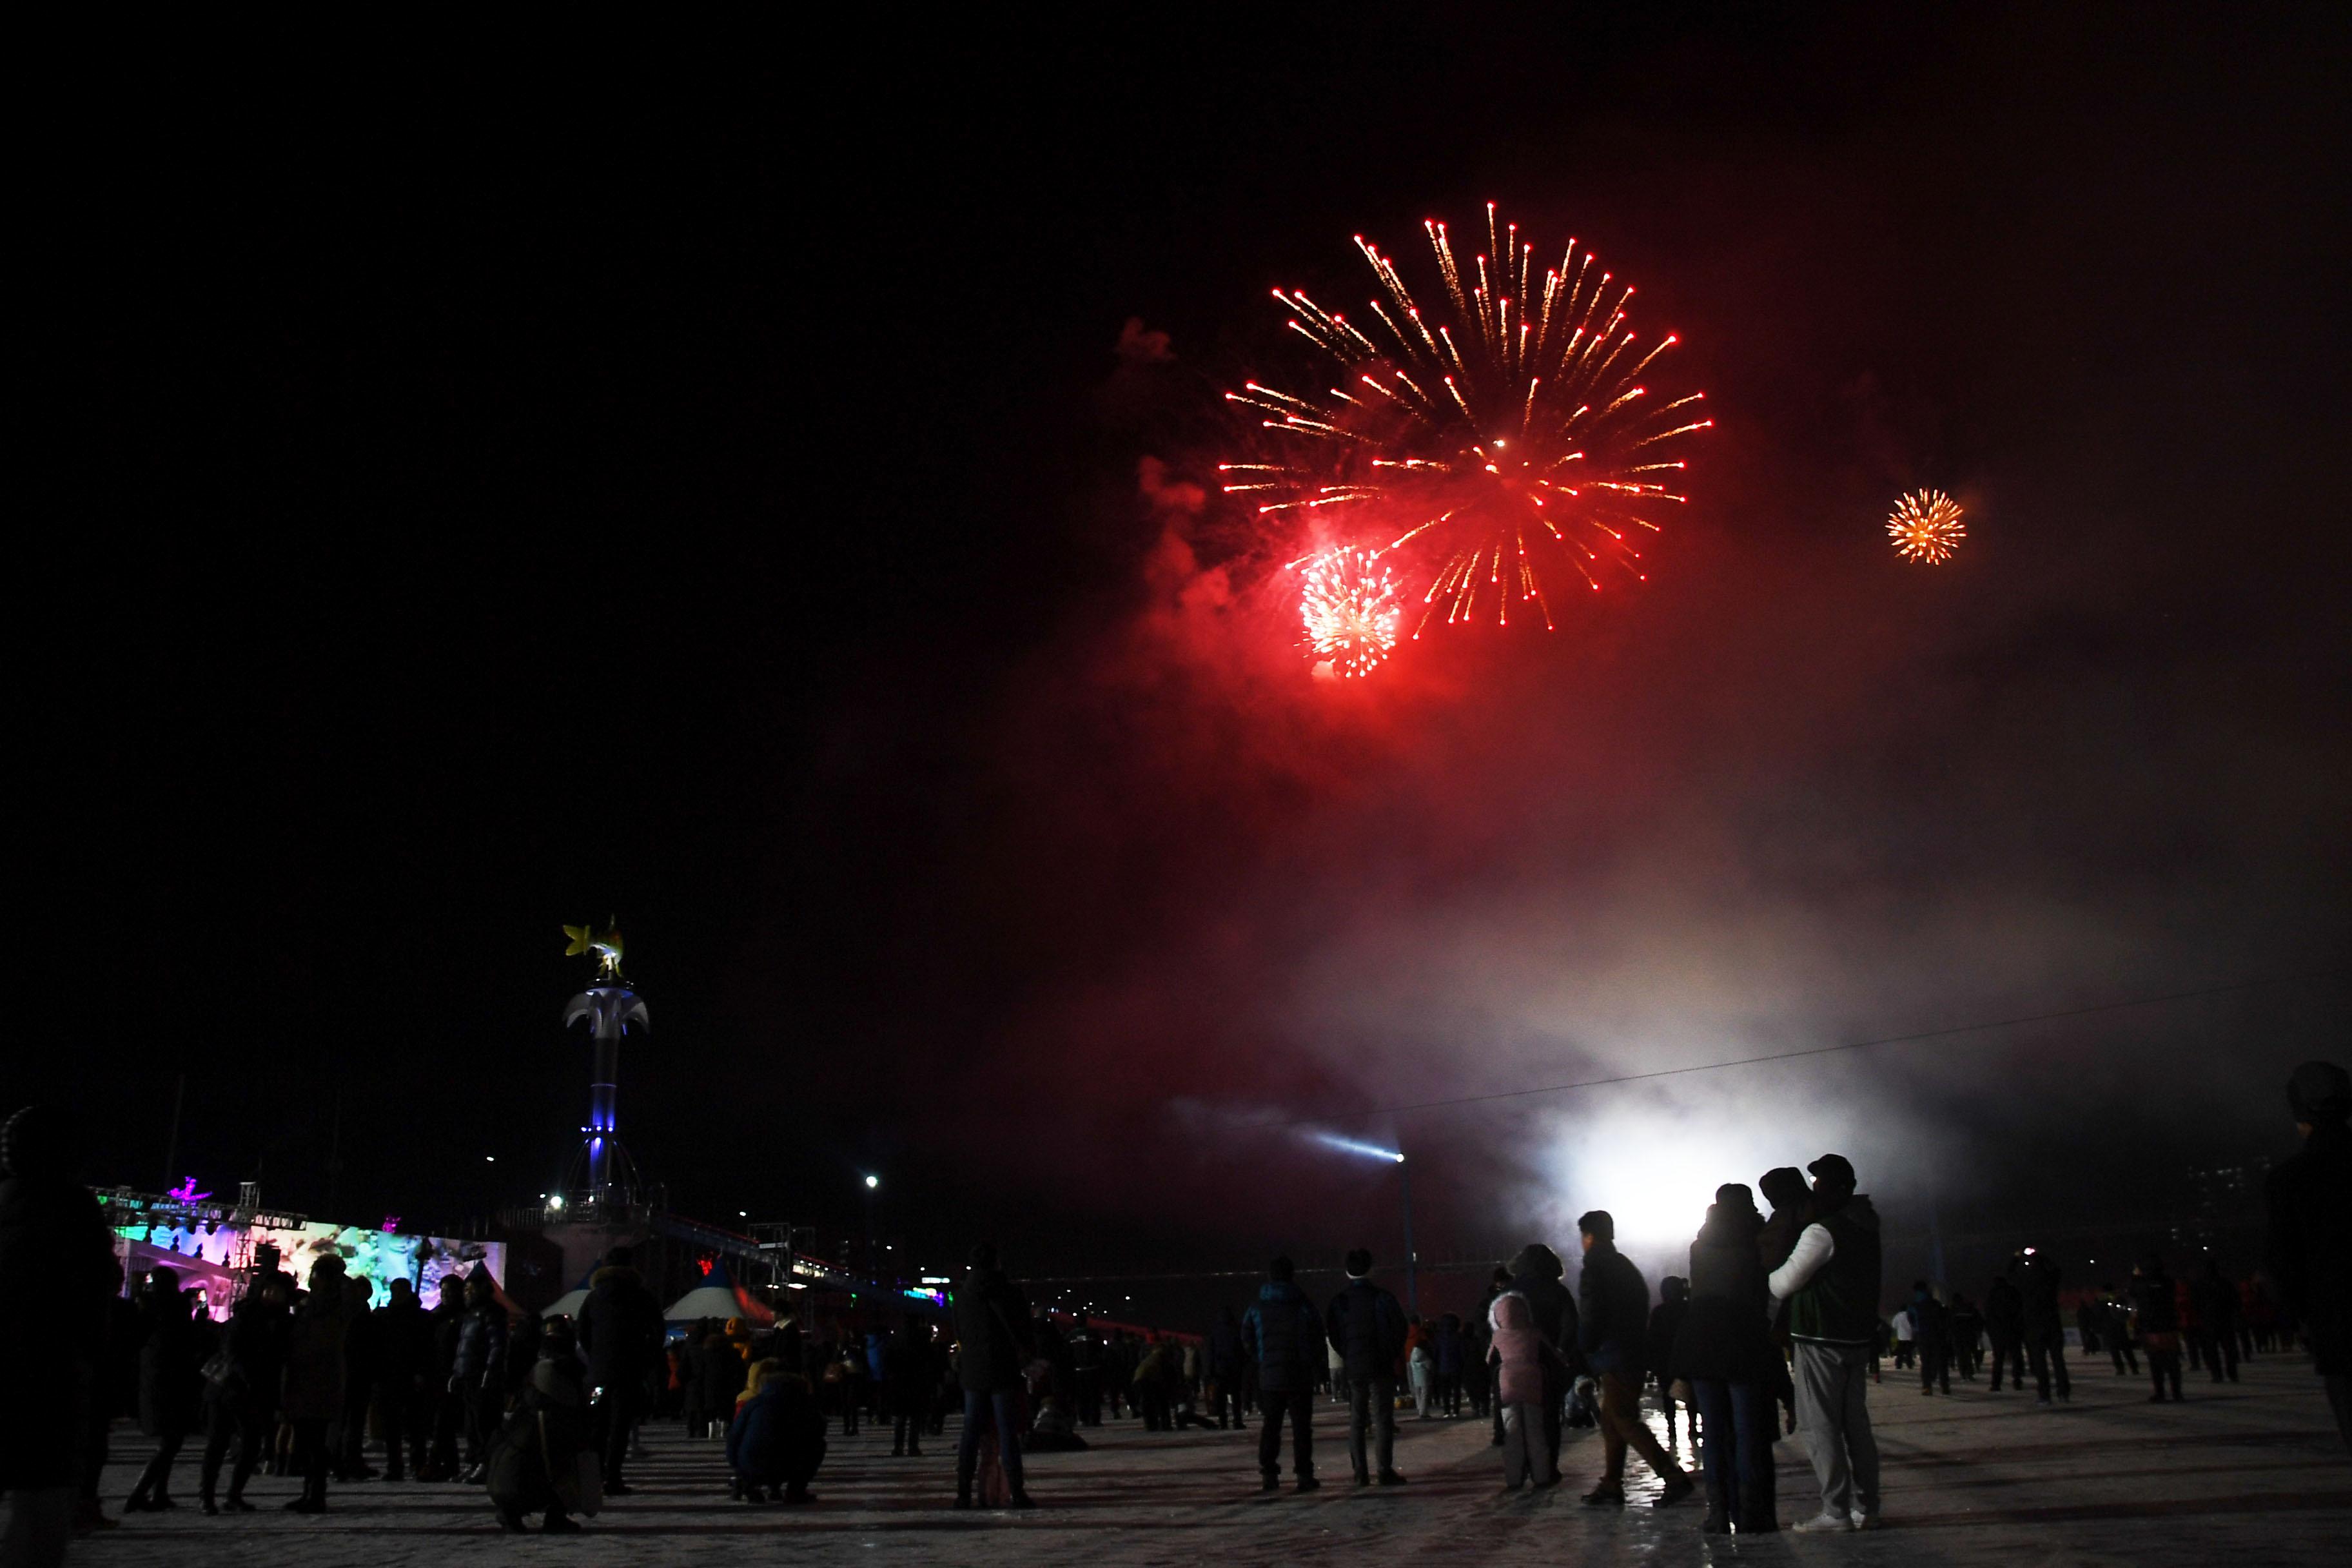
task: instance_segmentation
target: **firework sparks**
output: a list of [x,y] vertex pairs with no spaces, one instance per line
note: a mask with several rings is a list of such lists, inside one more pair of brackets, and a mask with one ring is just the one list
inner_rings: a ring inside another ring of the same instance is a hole
[[1940,563],[1950,557],[1965,535],[1962,509],[1941,490],[1924,489],[1901,496],[1887,521],[1887,530],[1899,553],[1907,559],[1930,564]]
[[1378,552],[1342,546],[1299,563],[1306,570],[1300,611],[1307,642],[1317,658],[1329,661],[1338,676],[1353,677],[1368,674],[1390,655],[1397,640],[1401,612],[1392,574],[1378,559]]
[[[1538,617],[1551,628],[1557,590],[1643,578],[1641,542],[1685,497],[1670,488],[1686,466],[1673,443],[1709,426],[1699,392],[1670,395],[1643,379],[1677,337],[1642,341],[1628,322],[1633,289],[1570,239],[1557,267],[1541,268],[1514,224],[1498,228],[1489,204],[1486,251],[1464,267],[1445,224],[1424,225],[1443,289],[1426,312],[1391,257],[1360,236],[1355,242],[1380,286],[1362,326],[1296,290],[1273,291],[1288,313],[1287,328],[1319,349],[1334,384],[1318,392],[1284,391],[1252,381],[1227,398],[1259,414],[1265,460],[1224,466],[1225,488],[1270,519],[1311,520],[1326,560],[1333,548],[1362,548],[1393,563],[1421,597],[1412,636],[1430,626]],[[1306,614],[1313,635],[1317,619],[1311,573]]]

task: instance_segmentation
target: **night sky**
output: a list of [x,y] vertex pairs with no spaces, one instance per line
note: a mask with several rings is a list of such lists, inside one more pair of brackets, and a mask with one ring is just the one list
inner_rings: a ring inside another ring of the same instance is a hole
[[[2287,1068],[2352,1050],[2346,445],[2347,22],[2336,8],[1627,6],[1225,13],[1130,30],[1014,22],[545,51],[492,38],[315,58],[155,39],[63,62],[28,147],[40,494],[19,504],[19,852],[30,863],[0,1101],[62,1100],[88,1121],[90,1180],[155,1185],[185,1072],[179,1173],[334,1218],[446,1223],[549,1188],[584,1109],[586,1047],[559,1026],[587,964],[562,957],[559,923],[618,914],[656,1029],[623,1060],[622,1131],[684,1212],[855,1226],[862,1172],[883,1173],[882,1226],[935,1258],[993,1234],[1023,1273],[1248,1268],[1273,1248],[1396,1247],[1394,1173],[1265,1123],[1299,1120],[1411,1151],[1423,1254],[1491,1258],[1601,1205],[1686,1238],[1713,1184],[1842,1149],[1901,1236],[2010,1240],[2162,1224],[2192,1167],[2283,1153]],[[1559,627],[1424,640],[1367,682],[1312,679],[1266,531],[1213,488],[1234,432],[1222,391],[1294,357],[1268,288],[1364,295],[1357,232],[1420,266],[1423,217],[1475,227],[1491,198],[1545,249],[1574,234],[1640,286],[1638,321],[1680,333],[1717,418],[1643,586],[1568,605]],[[1399,1117],[1367,1111],[2245,983],[2229,994],[1916,1045]],[[1897,560],[1881,523],[1895,494],[1928,484],[1969,506],[1969,542],[1941,569]]]

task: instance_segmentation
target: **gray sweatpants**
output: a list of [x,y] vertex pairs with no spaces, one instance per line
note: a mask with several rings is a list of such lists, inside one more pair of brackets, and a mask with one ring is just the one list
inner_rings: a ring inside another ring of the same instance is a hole
[[1821,1485],[1823,1514],[1876,1516],[1880,1510],[1879,1458],[1865,1404],[1871,1355],[1869,1348],[1796,1341],[1795,1375],[1800,1431]]
[[1530,1479],[1539,1486],[1550,1486],[1558,1478],[1543,1427],[1542,1410],[1538,1405],[1521,1404],[1498,1406],[1498,1415],[1504,1428],[1504,1485],[1516,1489]]

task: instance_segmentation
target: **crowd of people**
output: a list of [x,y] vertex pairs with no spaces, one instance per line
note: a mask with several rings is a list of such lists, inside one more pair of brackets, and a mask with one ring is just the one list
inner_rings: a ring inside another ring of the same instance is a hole
[[[1721,1185],[1688,1247],[1689,1269],[1652,1291],[1601,1209],[1580,1216],[1577,1284],[1549,1245],[1531,1242],[1495,1275],[1476,1315],[1412,1316],[1375,1280],[1369,1250],[1349,1253],[1342,1287],[1312,1300],[1288,1258],[1275,1258],[1245,1314],[1223,1310],[1199,1336],[1142,1332],[1034,1309],[986,1243],[975,1248],[941,1322],[912,1310],[896,1324],[812,1333],[797,1322],[703,1321],[676,1340],[627,1248],[612,1252],[572,1319],[513,1311],[486,1271],[441,1278],[429,1309],[404,1278],[388,1282],[385,1304],[335,1256],[319,1258],[301,1285],[265,1257],[225,1323],[215,1324],[169,1267],[126,1284],[91,1194],[70,1180],[60,1132],[31,1110],[0,1127],[0,1311],[12,1419],[0,1426],[9,1563],[56,1562],[71,1530],[109,1528],[97,1495],[113,1421],[133,1415],[155,1446],[121,1504],[122,1512],[170,1510],[183,1451],[198,1437],[197,1504],[205,1514],[250,1510],[247,1486],[260,1469],[300,1479],[288,1510],[325,1510],[331,1483],[408,1477],[481,1485],[500,1525],[562,1532],[631,1487],[626,1478],[646,1420],[680,1418],[688,1437],[721,1446],[729,1494],[747,1503],[807,1504],[833,1429],[887,1423],[893,1457],[915,1460],[959,1412],[953,1506],[1030,1509],[1023,1455],[1074,1447],[1122,1411],[1148,1432],[1255,1427],[1260,1486],[1279,1490],[1286,1435],[1296,1489],[1318,1490],[1312,1415],[1319,1396],[1344,1404],[1353,1484],[1397,1488],[1396,1416],[1490,1422],[1506,1491],[1559,1484],[1564,1428],[1597,1426],[1600,1467],[1583,1503],[1622,1509],[1629,1453],[1658,1477],[1657,1509],[1705,1492],[1704,1532],[1779,1530],[1772,1444],[1784,1431],[1800,1436],[1821,1496],[1797,1531],[1873,1530],[1881,1519],[1880,1465],[1866,1394],[1888,1353],[1933,1396],[1981,1374],[2050,1404],[2072,1399],[2059,1270],[2028,1247],[1976,1302],[1920,1281],[1885,1315],[1879,1218],[1849,1162],[1834,1152],[1759,1178],[1769,1217],[1745,1184]],[[2330,1063],[2298,1068],[2288,1093],[2305,1147],[2270,1177],[2271,1242],[2258,1289],[2207,1266],[2180,1282],[2155,1258],[2074,1303],[2081,1350],[2136,1376],[2144,1360],[2157,1402],[2180,1399],[2184,1363],[2220,1382],[2298,1336],[2310,1350],[2347,1446],[2352,1446],[2352,1079]],[[1651,1388],[1665,1420],[1663,1444],[1640,1410]],[[1678,1415],[1698,1474],[1679,1462]]]

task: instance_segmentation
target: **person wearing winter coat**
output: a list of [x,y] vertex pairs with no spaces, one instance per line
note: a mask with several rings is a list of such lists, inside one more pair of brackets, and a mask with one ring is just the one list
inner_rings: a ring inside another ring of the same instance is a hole
[[1995,1278],[1988,1291],[1984,1310],[1985,1329],[1991,1347],[1991,1392],[2001,1392],[2004,1366],[2008,1370],[2010,1387],[2021,1391],[2024,1388],[2023,1300],[2014,1280],[2005,1276]]
[[978,1468],[982,1432],[992,1425],[1011,1508],[1034,1508],[1024,1486],[1021,1441],[1024,1389],[1022,1369],[1028,1358],[1029,1303],[999,1266],[999,1253],[992,1243],[982,1242],[971,1250],[970,1268],[950,1299],[960,1346],[959,1378],[964,1397],[964,1423],[958,1448],[956,1508],[973,1507],[973,1482]]
[[85,1464],[93,1437],[103,1443],[99,1373],[107,1321],[123,1282],[104,1218],[91,1192],[76,1178],[79,1140],[63,1121],[37,1106],[20,1109],[0,1127],[0,1385],[6,1393],[0,1437],[0,1539],[35,1562],[59,1560],[73,1529],[77,1483],[86,1472],[94,1488],[97,1471]]
[[210,1321],[199,1324],[193,1315],[194,1300],[180,1289],[175,1273],[168,1268],[158,1268],[148,1273],[142,1302],[148,1324],[140,1353],[138,1411],[142,1432],[156,1439],[157,1447],[122,1505],[123,1513],[168,1510],[177,1506],[169,1494],[169,1479],[173,1463],[190,1431],[197,1425],[205,1380],[201,1368],[210,1353]]
[[1806,1207],[1810,1217],[1785,1262],[1767,1276],[1772,1296],[1789,1304],[1789,1331],[1796,1349],[1800,1425],[1822,1491],[1822,1512],[1795,1527],[1808,1532],[1877,1528],[1881,1508],[1879,1457],[1866,1406],[1866,1390],[1882,1286],[1880,1222],[1867,1196],[1857,1193],[1853,1168],[1842,1155],[1825,1154],[1808,1166],[1815,1178]]
[[1594,1210],[1580,1217],[1579,1229],[1584,1254],[1578,1299],[1580,1321],[1579,1346],[1587,1365],[1599,1382],[1604,1468],[1596,1488],[1582,1499],[1591,1507],[1623,1506],[1622,1473],[1628,1447],[1640,1453],[1665,1485],[1654,1507],[1673,1506],[1694,1491],[1696,1486],[1664,1449],[1641,1417],[1639,1401],[1643,1384],[1650,1304],[1648,1288],[1635,1266],[1614,1247],[1614,1219],[1607,1211]]
[[394,1277],[388,1285],[388,1303],[373,1318],[379,1409],[386,1451],[385,1478],[391,1481],[403,1481],[411,1465],[421,1477],[426,1467],[432,1394],[428,1380],[432,1354],[431,1322],[417,1299],[414,1284],[404,1277]]
[[1512,1492],[1529,1483],[1540,1489],[1559,1481],[1557,1467],[1543,1435],[1543,1415],[1549,1390],[1558,1385],[1566,1363],[1535,1326],[1535,1315],[1525,1295],[1507,1290],[1496,1297],[1487,1309],[1491,1333],[1487,1360],[1493,1373],[1496,1407],[1503,1427],[1504,1488]]
[[430,1481],[455,1481],[461,1472],[458,1441],[464,1428],[467,1401],[457,1386],[453,1369],[466,1314],[463,1276],[453,1273],[441,1276],[436,1288],[436,1306],[426,1314],[432,1346],[425,1374],[433,1409],[427,1463],[418,1479]]
[[751,1365],[747,1386],[728,1428],[727,1453],[734,1495],[747,1503],[764,1500],[799,1505],[814,1501],[808,1487],[826,1454],[828,1420],[805,1380],[782,1371],[773,1360],[763,1360]]
[[1423,1321],[1413,1320],[1409,1327],[1406,1353],[1406,1366],[1409,1387],[1418,1420],[1431,1420],[1436,1394],[1436,1362],[1432,1331]]
[[1676,1448],[1676,1410],[1683,1407],[1696,1457],[1697,1440],[1696,1405],[1688,1402],[1687,1388],[1682,1399],[1675,1392],[1680,1381],[1671,1370],[1674,1343],[1688,1307],[1688,1280],[1670,1274],[1660,1279],[1658,1304],[1651,1310],[1644,1348],[1644,1366],[1656,1383],[1658,1405],[1665,1424],[1665,1447],[1670,1454]]
[[1322,1319],[1294,1282],[1294,1265],[1287,1256],[1278,1256],[1269,1263],[1267,1280],[1242,1321],[1240,1334],[1244,1353],[1255,1362],[1264,1413],[1258,1454],[1262,1489],[1271,1492],[1278,1488],[1282,1427],[1286,1418],[1292,1430],[1293,1472],[1298,1491],[1312,1491],[1319,1487],[1313,1468],[1312,1402],[1318,1373],[1326,1358],[1326,1337]]
[[488,1493],[502,1530],[522,1531],[529,1513],[543,1513],[542,1531],[547,1533],[576,1532],[581,1527],[570,1515],[573,1510],[594,1511],[600,1489],[583,1479],[583,1458],[593,1453],[589,1394],[571,1324],[560,1319],[544,1330],[538,1342],[539,1353],[512,1410],[506,1414],[489,1446],[484,1474]]
[[2071,1402],[2071,1383],[2066,1361],[2063,1314],[2059,1300],[2060,1272],[2055,1265],[2032,1247],[2021,1252],[2011,1268],[2021,1294],[2023,1343],[2036,1381],[2038,1405],[2050,1405],[2053,1389],[2058,1402]]
[[1229,1303],[1222,1306],[1206,1336],[1206,1380],[1209,1397],[1219,1430],[1243,1426],[1244,1412],[1241,1398],[1244,1363],[1241,1323]]
[[617,1496],[630,1492],[622,1470],[635,1426],[645,1413],[652,1375],[660,1363],[666,1333],[661,1308],[634,1267],[634,1251],[617,1247],[608,1253],[606,1266],[595,1271],[577,1320],[576,1334],[586,1358],[596,1436],[603,1462],[604,1493]]
[[1775,1377],[1781,1362],[1769,1328],[1772,1300],[1758,1242],[1766,1225],[1744,1184],[1721,1185],[1689,1252],[1689,1300],[1669,1351],[1667,1367],[1673,1377],[1688,1380],[1701,1419],[1701,1448],[1707,1502],[1703,1532],[1769,1533],[1777,1530],[1773,1459]]
[[299,1494],[283,1506],[292,1512],[320,1512],[326,1509],[330,1427],[342,1415],[345,1377],[345,1342],[352,1316],[343,1259],[331,1253],[312,1264],[307,1294],[293,1315],[283,1374],[281,1411],[294,1436],[293,1461],[304,1482]]
[[[1396,1370],[1407,1332],[1406,1319],[1394,1295],[1370,1282],[1373,1256],[1365,1248],[1350,1250],[1345,1261],[1349,1282],[1326,1310],[1325,1327],[1328,1342],[1344,1358],[1350,1399],[1349,1457],[1356,1484],[1402,1485],[1406,1479],[1393,1466]],[[1370,1468],[1367,1455],[1367,1427],[1373,1431],[1377,1472]]]
[[2314,1060],[2297,1066],[2288,1084],[2289,1108],[2304,1142],[2299,1152],[2280,1163],[2264,1183],[2268,1226],[2265,1259],[2288,1312],[2304,1323],[2314,1363],[2344,1441],[2352,1447],[2352,1076],[2337,1064]]
[[1914,1294],[1907,1308],[1911,1322],[1923,1396],[1939,1391],[1948,1396],[1950,1393],[1951,1339],[1948,1310],[1934,1294],[1927,1279],[1915,1280]]
[[275,1432],[277,1411],[290,1331],[285,1276],[273,1271],[259,1274],[233,1310],[215,1361],[208,1367],[204,1393],[208,1436],[199,1469],[203,1512],[212,1516],[220,1510],[217,1489],[219,1473],[234,1440],[235,1457],[225,1502],[229,1511],[254,1511],[242,1495]]
[[920,1440],[939,1376],[929,1327],[919,1313],[908,1312],[898,1330],[888,1337],[883,1348],[880,1388],[883,1409],[892,1423],[893,1439],[892,1457],[921,1458]]
[[1458,1314],[1448,1312],[1441,1315],[1432,1334],[1439,1405],[1448,1418],[1460,1416],[1464,1389],[1465,1358],[1464,1329]]
[[508,1321],[487,1271],[478,1268],[465,1285],[466,1312],[459,1324],[450,1387],[461,1396],[467,1445],[463,1479],[470,1484],[482,1479],[491,1437],[500,1429],[505,1409],[505,1377],[508,1356]]
[[1547,1387],[1542,1405],[1542,1434],[1550,1465],[1557,1470],[1562,1436],[1561,1412],[1570,1382],[1580,1368],[1578,1309],[1575,1299],[1564,1284],[1565,1268],[1557,1254],[1544,1243],[1529,1243],[1510,1261],[1507,1289],[1527,1299],[1536,1330],[1557,1354],[1557,1371],[1546,1373],[1555,1381]]
[[2181,1332],[2176,1284],[2153,1253],[2134,1269],[2130,1288],[2133,1328],[2145,1351],[2154,1388],[2150,1402],[2164,1402],[2168,1385],[2172,1401],[2181,1400]]

